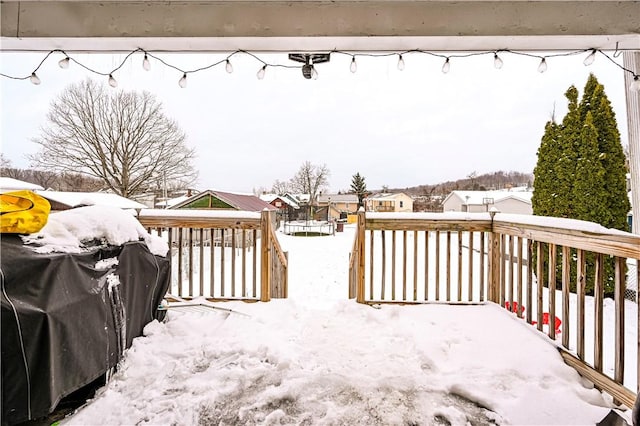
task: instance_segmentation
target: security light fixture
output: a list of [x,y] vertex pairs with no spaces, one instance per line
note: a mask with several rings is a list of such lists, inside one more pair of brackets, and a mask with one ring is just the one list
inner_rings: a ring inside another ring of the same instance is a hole
[[302,70],[303,75],[305,79],[317,78],[317,72],[315,69],[314,64],[317,64],[325,62],[329,62],[330,58],[330,53],[289,53],[289,59],[298,62],[303,63]]

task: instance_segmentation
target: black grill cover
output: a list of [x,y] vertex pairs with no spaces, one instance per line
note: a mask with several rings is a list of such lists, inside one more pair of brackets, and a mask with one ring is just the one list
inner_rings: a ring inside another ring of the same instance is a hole
[[[168,288],[170,277],[170,261],[166,258],[154,256],[143,242],[133,242],[120,246],[100,246],[80,254],[56,253],[39,255],[23,243],[18,236],[3,234],[1,242],[1,360],[2,422],[11,424],[45,416],[52,412],[61,398],[98,378],[118,363],[123,339],[118,340],[119,332],[114,326],[123,307],[126,320],[126,348],[130,347],[133,339],[142,334],[143,327],[157,316],[157,308]],[[115,273],[120,280],[119,296],[123,303],[118,313],[114,308],[108,288],[107,277]],[[104,270],[96,269],[96,261],[117,257],[119,264]]]

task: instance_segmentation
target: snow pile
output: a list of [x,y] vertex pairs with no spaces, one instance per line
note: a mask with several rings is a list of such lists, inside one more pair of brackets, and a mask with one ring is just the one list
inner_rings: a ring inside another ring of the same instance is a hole
[[494,304],[471,306],[426,305],[369,307],[347,300],[348,253],[353,241],[354,227],[346,225],[344,233],[316,239],[278,235],[284,250],[289,252],[289,299],[250,304],[231,302],[220,305],[248,315],[217,311],[191,312],[170,309],[167,323],[151,322],[145,329],[145,337],[137,338],[111,382],[97,393],[96,398],[64,423],[73,424],[289,424],[293,425],[564,424],[595,424],[607,415],[611,402],[563,362],[555,347],[533,328]]
[[135,340],[121,369],[98,395],[96,400],[70,419],[70,424],[297,424],[349,425],[485,424],[594,424],[606,415],[608,409],[599,391],[583,386],[577,373],[561,361],[555,348],[530,334],[505,311],[495,306],[453,307],[441,305],[402,307],[386,306],[379,310],[345,301],[335,304],[332,309],[304,309],[293,301],[273,301],[268,305],[234,305],[237,310],[252,311],[252,317],[215,312],[202,314],[173,312],[167,324],[152,323],[145,328],[146,337]]
[[34,244],[33,250],[39,253],[64,252],[71,253],[79,253],[86,250],[85,244],[97,240],[104,244],[119,245],[132,241],[144,240],[151,252],[156,255],[165,256],[168,251],[168,244],[158,236],[149,235],[132,214],[117,208],[101,206],[88,206],[50,214],[46,225],[40,232],[22,237],[25,244]]

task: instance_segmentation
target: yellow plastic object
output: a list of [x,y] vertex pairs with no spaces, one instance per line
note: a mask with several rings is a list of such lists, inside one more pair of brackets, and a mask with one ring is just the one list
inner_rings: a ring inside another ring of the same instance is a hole
[[49,202],[44,198],[27,190],[4,193],[0,194],[0,233],[6,233],[29,234],[38,232],[46,225],[51,207]]

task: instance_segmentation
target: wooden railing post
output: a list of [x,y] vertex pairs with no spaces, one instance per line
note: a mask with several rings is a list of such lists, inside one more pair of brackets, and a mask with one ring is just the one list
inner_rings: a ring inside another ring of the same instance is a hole
[[356,301],[359,303],[365,303],[365,219],[365,212],[362,207],[358,210],[357,217],[357,242],[356,289]]
[[284,252],[285,259],[287,263],[287,266],[284,271],[283,284],[282,282],[283,288],[282,297],[284,298],[288,298],[288,267],[289,263],[288,258],[288,252]]
[[489,235],[488,272],[488,300],[489,300],[495,303],[500,303],[500,267],[502,259],[502,256],[500,252],[500,235],[494,232],[493,220],[495,215],[498,211],[495,207],[490,210],[491,222],[491,231]]
[[270,299],[271,264],[272,262],[271,255],[271,229],[272,225],[271,221],[270,212],[265,208],[261,213],[261,293],[260,300],[267,303]]

